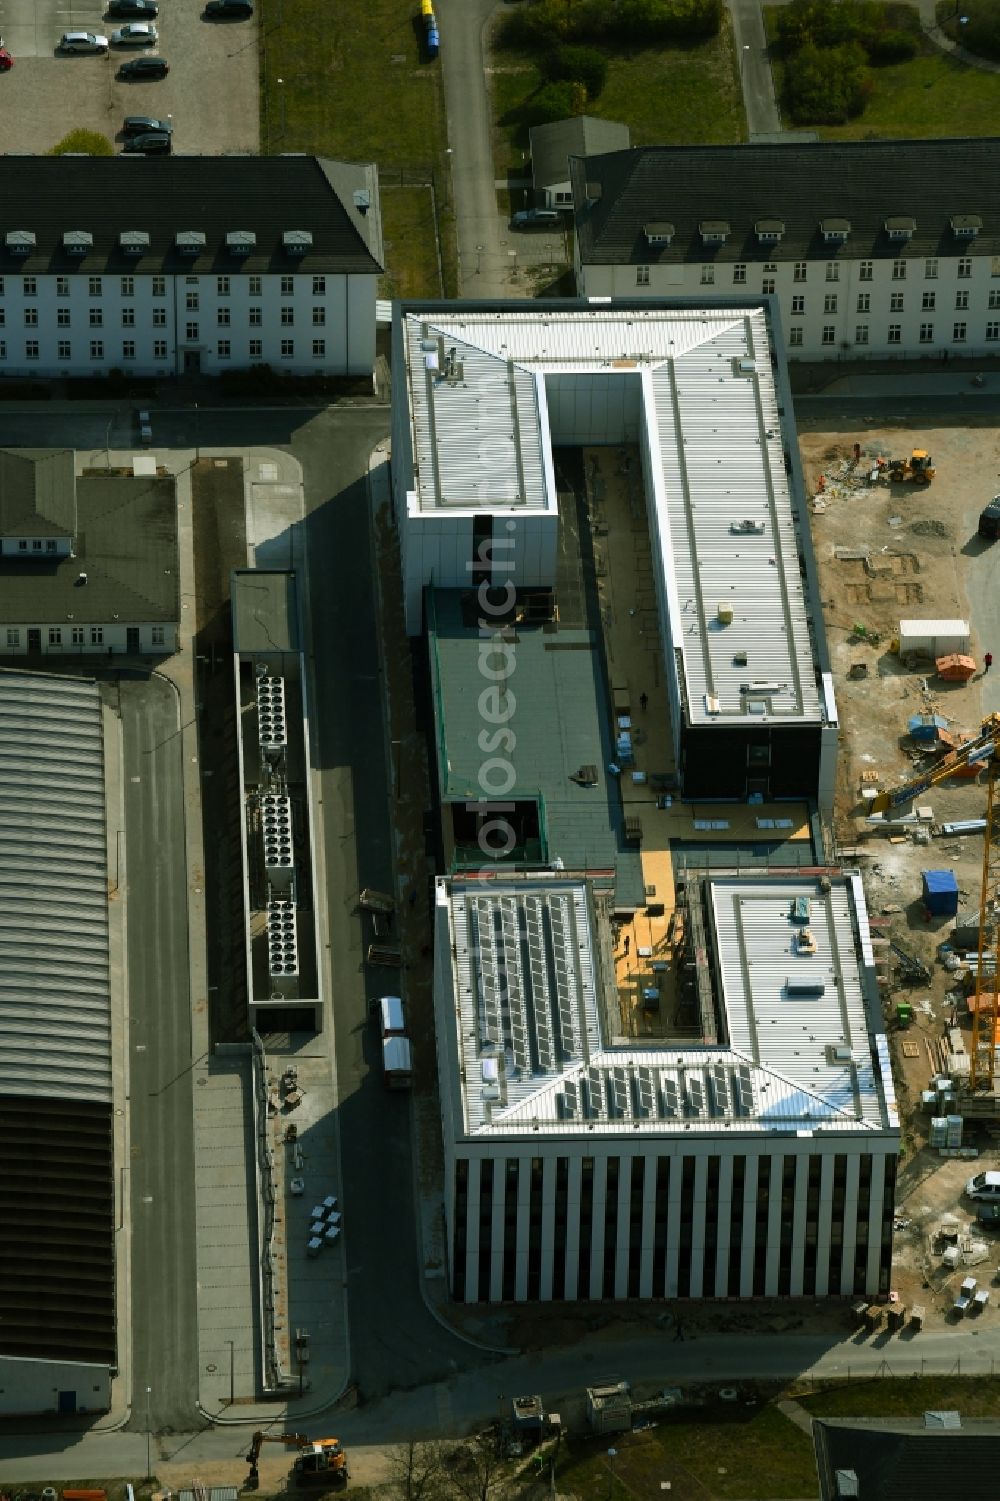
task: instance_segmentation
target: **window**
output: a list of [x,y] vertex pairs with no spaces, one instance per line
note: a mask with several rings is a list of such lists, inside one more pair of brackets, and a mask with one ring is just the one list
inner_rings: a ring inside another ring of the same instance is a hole
[[32,539],[32,550],[35,552],[42,552],[42,539]]
[[864,282],[873,280],[873,262],[869,260],[864,260],[859,263],[859,280]]
[[221,327],[230,326],[231,320],[231,307],[227,305],[221,306],[217,309],[217,325]]
[[325,295],[326,289],[326,278],[322,275],[314,275],[312,279],[312,294],[315,296],[321,296]]
[[25,344],[25,358],[29,360],[37,360],[39,357],[39,344],[37,340],[27,340]]
[[185,277],[185,284],[188,285],[197,287],[199,279],[197,275],[189,275]]
[[922,311],[931,311],[935,309],[936,305],[936,292],[924,292],[922,296]]
[[57,309],[57,326],[62,327],[69,327],[71,323],[71,314],[69,309],[61,307]]
[[129,275],[121,276],[120,283],[120,292],[122,297],[133,297],[135,292],[135,281],[133,276]]
[[122,356],[123,360],[131,360],[135,358],[135,340],[124,340],[122,344]]
[[312,347],[312,351],[313,357],[318,358],[325,357],[326,349],[325,339],[313,340]]
[[953,342],[965,342],[967,333],[967,324],[964,322],[955,322],[953,325],[953,331],[952,336]]
[[892,279],[897,281],[906,279],[906,270],[907,264],[904,259],[895,259],[892,264]]
[[793,315],[804,315],[805,311],[805,298],[801,295],[791,297],[791,311]]
[[104,356],[104,345],[102,340],[92,340],[90,343],[90,358],[93,360],[103,360]]
[[836,313],[838,308],[838,299],[837,294],[827,294],[824,299],[824,313],[829,314]]
[[800,283],[807,281],[807,262],[798,262],[794,264],[793,275],[793,282]]
[[892,293],[890,296],[890,312],[904,312],[904,294],[900,293]]
[[925,279],[936,279],[938,276],[938,267],[939,263],[937,258],[929,258],[925,260]]
[[955,305],[955,310],[967,310],[969,306],[969,294],[967,290],[960,290],[956,292]]
[[789,328],[789,347],[801,347],[803,343],[803,330],[801,326],[794,326]]
[[50,646],[62,644],[62,632],[60,627],[50,627],[48,631],[48,643]]
[[260,306],[251,306],[249,309],[249,324],[251,327],[256,326],[261,326],[262,322],[262,310]]
[[217,277],[217,296],[229,296],[231,288],[230,277],[226,275]]
[[251,339],[249,342],[249,357],[252,359],[260,359],[262,356],[262,341],[259,339]]
[[154,645],[165,645],[165,628],[161,625],[153,625],[151,628],[151,644]]
[[294,356],[294,340],[290,339],[281,339],[280,349],[281,357],[286,358],[290,358]]
[[185,336],[187,340],[197,341],[199,337],[199,324],[195,322],[188,322],[185,326]]
[[80,645],[84,644],[84,628],[81,626],[74,626],[71,630],[71,636],[72,644],[76,645]]
[[762,269],[764,275],[776,275],[778,268],[777,263],[764,263]]
[[901,341],[901,325],[897,324],[890,324],[888,327],[887,342],[890,344],[899,344]]
[[734,285],[742,285],[746,283],[746,276],[747,268],[745,263],[738,263],[733,265],[733,281]]
[[715,278],[715,269],[714,265],[701,265],[700,282],[701,285],[710,285],[714,284]]
[[165,276],[157,275],[152,276],[152,285],[151,289],[153,297],[164,297],[166,294],[166,280]]
[[822,337],[821,341],[824,346],[829,346],[834,344],[835,340],[835,325],[824,325],[822,331]]
[[4,326],[6,321],[6,316],[4,307],[0,307],[0,327]]
[[99,307],[91,307],[89,310],[89,325],[93,327],[98,327],[103,326],[103,309]]
[[[638,265],[636,268],[636,286],[649,286],[650,282],[650,267],[647,265]],[[314,317],[314,321],[316,321],[315,313],[326,311],[321,308],[318,309],[314,307],[313,311]]]
[[35,307],[27,307],[23,310],[24,326],[38,326],[38,309]]
[[971,278],[972,272],[972,259],[969,257],[961,257],[958,262],[957,274],[960,279],[966,279]]
[[262,277],[259,275],[252,275],[248,277],[248,294],[251,296],[262,296]]
[[67,361],[71,359],[71,345],[70,341],[62,340],[57,343],[57,359]]
[[839,273],[840,267],[838,262],[828,262],[826,265],[826,282],[835,282],[839,281]]
[[312,322],[314,326],[321,326],[325,325],[325,316],[326,310],[324,306],[320,305],[315,305],[312,309]]
[[282,296],[294,295],[294,278],[290,275],[285,275],[281,277],[280,290]]
[[164,340],[155,340],[153,347],[154,359],[167,359],[167,342]]
[[186,292],[185,306],[187,311],[199,311],[199,295],[196,290],[195,292]]
[[867,345],[869,340],[869,326],[866,324],[858,324],[855,329],[854,343],[858,345]]
[[[993,256],[991,260],[991,276],[996,277],[1000,276],[1000,256]],[[2,287],[0,287],[0,292],[2,292]]]
[[776,283],[775,278],[770,276],[762,278],[762,295],[775,294]]
[[23,279],[23,294],[25,297],[37,295],[37,280],[35,276],[25,276]]
[[162,307],[153,307],[152,323],[154,327],[164,327],[166,324],[166,309]]
[[99,276],[90,276],[88,282],[88,292],[91,297],[100,297],[102,294],[102,278]]
[[1000,290],[994,289],[990,289],[988,296],[988,306],[991,310],[1000,308]]
[[26,539],[20,539],[18,545],[19,551],[24,552],[28,552],[28,543]]
[[280,321],[282,326],[292,326],[294,323],[294,308],[291,306],[281,306]]
[[57,276],[56,281],[56,295],[60,297],[68,297],[70,294],[70,279],[66,276]]
[[55,553],[57,549],[56,539],[46,539],[45,550],[48,553]]
[[1000,322],[996,321],[987,322],[986,329],[986,340],[989,342],[995,342],[1000,340]]
[[0,340],[0,360],[5,360],[7,355],[6,340]]
[[231,341],[227,339],[218,341],[217,350],[217,355],[219,359],[229,359],[231,356]]
[[859,313],[866,313],[870,312],[870,293],[859,293],[857,299],[856,311]]
[[91,645],[103,645],[103,627],[93,625],[90,629],[90,641]]
[[20,636],[19,629],[8,627],[6,631],[6,643],[8,647],[18,647],[20,643]]

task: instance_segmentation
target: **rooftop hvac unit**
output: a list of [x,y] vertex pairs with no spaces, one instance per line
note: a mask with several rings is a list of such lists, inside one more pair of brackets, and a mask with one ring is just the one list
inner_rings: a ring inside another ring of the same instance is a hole
[[256,683],[259,743],[264,752],[282,749],[287,745],[287,728],[284,678],[268,675],[258,675]]
[[294,867],[293,830],[290,799],[287,795],[267,794],[261,799],[260,814],[265,866],[268,880],[274,885],[288,887]]
[[291,900],[278,898],[269,901],[267,907],[267,932],[269,973],[272,979],[290,978],[299,975],[295,913],[295,905]]

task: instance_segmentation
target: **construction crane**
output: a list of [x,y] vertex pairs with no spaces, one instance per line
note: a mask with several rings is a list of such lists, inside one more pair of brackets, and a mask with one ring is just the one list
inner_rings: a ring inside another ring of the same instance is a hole
[[254,1433],[247,1457],[250,1482],[256,1482],[258,1478],[258,1461],[262,1444],[269,1442],[278,1443],[300,1450],[294,1465],[294,1474],[299,1484],[308,1484],[317,1481],[333,1484],[346,1484],[349,1477],[348,1459],[338,1438],[325,1438],[314,1441],[299,1433],[269,1434],[259,1430]]
[[911,801],[935,785],[969,766],[991,764],[995,754],[995,748],[1000,742],[1000,714],[991,714],[982,723],[978,735],[947,754],[932,767],[912,778],[898,787],[885,790],[870,801],[869,810],[872,815],[889,811]]

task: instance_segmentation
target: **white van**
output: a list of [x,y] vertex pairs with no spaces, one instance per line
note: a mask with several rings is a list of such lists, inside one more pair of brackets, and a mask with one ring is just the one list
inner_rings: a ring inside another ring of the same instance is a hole
[[384,1084],[389,1089],[409,1089],[412,1085],[412,1059],[410,1043],[406,1037],[397,1035],[384,1038],[382,1042]]
[[967,1196],[975,1200],[980,1200],[1000,1202],[1000,1171],[985,1171],[977,1174],[968,1180],[965,1190]]
[[388,1037],[405,1035],[405,1023],[402,999],[397,996],[383,996],[369,1002],[370,1012],[375,1015],[379,1027],[380,1039],[384,1041]]

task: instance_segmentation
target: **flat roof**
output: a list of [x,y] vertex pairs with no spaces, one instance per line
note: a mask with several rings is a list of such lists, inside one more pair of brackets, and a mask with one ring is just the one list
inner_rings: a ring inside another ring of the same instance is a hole
[[241,655],[299,652],[297,605],[295,575],[293,571],[245,569],[233,571],[231,592],[235,651]]
[[823,716],[805,587],[800,569],[800,523],[785,466],[785,425],[772,374],[767,307],[739,299],[726,303],[571,304],[566,310],[547,304],[444,304],[403,310],[414,471],[406,486],[417,500],[408,522],[429,524],[450,506],[498,514],[557,509],[551,450],[561,442],[557,415],[593,379],[584,399],[601,401],[610,380],[632,380],[651,462],[646,502],[662,565],[672,638],[682,657],[687,717],[691,724],[821,723]]
[[[460,1106],[451,1116],[467,1136],[501,1136],[531,1131],[669,1136],[681,1133],[811,1134],[893,1130],[897,1125],[887,1052],[870,1039],[859,971],[868,941],[860,881],[834,877],[827,894],[810,878],[774,882],[711,882],[720,923],[729,909],[737,920],[740,889],[753,901],[754,935],[746,962],[761,954],[762,972],[749,997],[733,966],[739,960],[723,922],[720,964],[731,1036],[727,1046],[644,1044],[608,1036],[604,986],[615,983],[601,956],[609,952],[586,883],[552,876],[505,882],[439,878],[436,902],[446,907],[453,951],[453,995],[440,1000],[437,1027],[451,1029],[452,1089]],[[828,994],[800,999],[783,996],[784,973],[796,961],[782,952],[776,936],[796,895],[815,901],[814,929],[823,928],[817,969],[828,981]],[[847,1062],[827,1055],[833,1045],[850,1049]],[[857,921],[859,956],[851,927]]]

